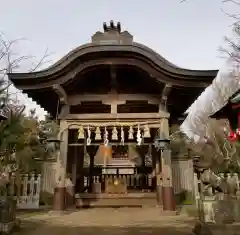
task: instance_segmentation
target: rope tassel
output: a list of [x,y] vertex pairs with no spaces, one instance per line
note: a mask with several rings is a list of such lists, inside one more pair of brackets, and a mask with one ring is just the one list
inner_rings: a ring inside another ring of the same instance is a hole
[[135,139],[134,138],[134,131],[132,126],[130,126],[129,131],[128,139],[131,140]]
[[121,129],[121,140],[120,144],[123,145],[124,145],[124,130],[122,126]]
[[91,143],[91,131],[89,126],[88,125],[87,132],[87,145],[89,146]]
[[139,126],[138,124],[137,137],[137,145],[139,145],[140,146],[142,142],[141,131]]
[[104,145],[107,146],[108,146],[109,142],[108,137],[108,132],[106,127],[105,126],[104,140]]
[[112,140],[118,140],[118,132],[116,127],[114,125],[112,133]]

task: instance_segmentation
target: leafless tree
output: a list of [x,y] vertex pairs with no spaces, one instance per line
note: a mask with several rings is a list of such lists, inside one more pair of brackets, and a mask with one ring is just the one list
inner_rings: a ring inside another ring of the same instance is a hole
[[[226,57],[230,59],[230,60],[239,64],[240,60],[240,42],[239,44],[240,36],[240,11],[236,13],[233,13],[225,11],[223,7],[221,9],[224,14],[229,17],[233,21],[232,25],[229,26],[233,28],[234,36],[234,38],[228,37],[229,36],[224,37],[224,39],[227,45],[227,47],[220,47],[220,52],[222,52],[222,56],[226,58]],[[233,4],[240,9],[240,1],[238,0],[218,0],[224,4]],[[195,1],[193,0],[183,0],[179,1],[182,3],[186,3],[190,1]]]
[[[17,46],[21,45],[22,42],[27,40],[23,38],[21,38],[13,40],[9,40],[5,37],[3,33],[0,33],[0,104],[2,108],[6,104],[6,100],[7,101],[11,103],[12,94],[16,92],[12,89],[10,89],[11,85],[12,85],[8,78],[7,74],[13,72],[17,71],[21,71],[21,70],[23,63],[28,63],[28,68],[26,72],[32,72],[38,70],[44,63],[48,62],[47,59],[49,55],[47,48],[42,56],[38,61],[34,56],[30,55],[22,55],[18,53],[17,52]],[[36,60],[35,64],[34,60]]]
[[[229,26],[232,27],[234,35],[233,38],[227,36],[224,38],[227,45],[227,48],[223,47],[220,47],[220,51],[223,52],[223,55],[227,55],[227,56],[231,61],[237,63],[235,64],[239,65],[240,59],[240,14],[239,12],[235,13],[228,12],[221,8],[222,12],[228,17],[231,19],[232,19],[233,24]],[[228,4],[233,4],[237,7],[236,8],[240,10],[240,1],[238,0],[222,0],[223,3]]]
[[228,169],[228,167],[234,165],[240,169],[240,157],[239,159],[240,148],[238,143],[233,143],[229,142],[228,136],[230,131],[229,128],[229,124],[227,120],[222,120],[210,119],[210,120],[206,127],[207,133],[205,137],[205,142],[198,145],[191,140],[179,130],[176,126],[172,128],[172,133],[170,136],[171,143],[171,147],[173,154],[178,155],[188,154],[190,153],[191,157],[198,156],[199,160],[199,165],[203,168],[207,169],[211,169],[214,171],[220,171]]

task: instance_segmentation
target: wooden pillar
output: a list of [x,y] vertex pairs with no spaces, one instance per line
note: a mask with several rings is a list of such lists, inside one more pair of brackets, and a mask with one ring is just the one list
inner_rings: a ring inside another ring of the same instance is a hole
[[155,164],[155,168],[156,182],[156,193],[157,205],[162,205],[162,184],[161,167],[161,162],[160,164],[161,158],[159,152],[156,151],[154,147]]
[[63,120],[60,124],[60,132],[62,133],[61,138],[60,149],[60,153],[57,160],[56,179],[56,186],[54,190],[53,202],[52,206],[53,210],[63,211],[65,209],[66,189],[65,185],[66,171],[67,156],[68,148],[68,129],[65,122]]
[[140,188],[143,192],[147,189],[146,184],[146,180],[147,176],[146,172],[145,159],[145,155],[147,151],[145,148],[147,147],[145,146],[141,146],[140,149],[141,164],[140,171]]
[[78,152],[76,166],[77,170],[76,168],[77,173],[76,178],[76,186],[75,188],[76,192],[81,193],[84,191],[84,175],[85,177],[84,172],[84,155],[85,151],[83,146],[79,146],[77,149]]
[[[163,210],[168,211],[175,211],[176,209],[176,205],[174,197],[173,183],[172,180],[172,173],[171,154],[171,150],[169,150],[167,145],[166,148],[161,150],[160,151],[161,162],[162,170],[162,194]],[[163,118],[161,122],[160,135],[163,140],[165,139],[169,139],[169,126],[168,119]]]
[[89,173],[89,185],[88,192],[91,193],[92,193],[93,181],[93,177],[94,163],[94,154],[93,156],[91,151],[90,154],[90,158]]
[[68,207],[72,207],[75,206],[75,194],[76,178],[76,174],[77,166],[76,168],[77,156],[77,146],[72,147],[74,148],[72,152],[73,156],[70,157],[72,157],[72,161],[71,166],[72,166],[71,173],[71,179],[69,179],[67,180],[72,182],[68,182],[70,183],[66,185],[66,204]]
[[77,172],[77,162],[78,150],[77,146],[74,146],[74,150],[73,152],[74,156],[73,157],[72,172],[72,182],[74,185],[75,186],[76,186]]
[[95,177],[94,172],[95,174],[94,169],[94,158],[97,150],[96,146],[89,146],[88,149],[88,153],[90,157],[89,173],[89,187],[88,192],[92,193],[92,192],[96,190],[92,188],[95,187],[93,179],[94,175]]
[[141,164],[138,169],[139,170],[138,175],[139,173],[140,177],[139,185],[138,185],[142,191],[148,190],[147,185],[148,176],[147,174],[145,160],[145,156],[148,152],[148,146],[146,145],[142,145],[144,146],[136,146],[136,149],[137,151],[140,155],[141,160]]

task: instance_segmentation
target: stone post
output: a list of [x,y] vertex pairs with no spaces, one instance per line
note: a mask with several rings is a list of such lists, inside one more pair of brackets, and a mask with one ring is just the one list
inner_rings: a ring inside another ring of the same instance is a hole
[[[174,211],[176,210],[176,206],[174,196],[173,184],[172,179],[172,173],[171,154],[171,150],[170,150],[168,145],[164,145],[166,146],[159,151],[161,159],[161,163],[162,188],[162,196],[163,210],[168,211]],[[160,139],[165,140],[169,140],[169,126],[168,119],[164,118],[161,120],[160,133]]]
[[176,209],[176,205],[174,197],[174,192],[173,188],[172,175],[171,156],[171,150],[167,149],[163,150],[161,150],[162,170],[162,194],[163,206],[163,210],[168,211],[175,211]]
[[68,129],[65,121],[61,121],[60,126],[60,133],[62,133],[60,138],[61,142],[60,143],[60,150],[59,155],[57,159],[56,176],[56,185],[54,191],[53,202],[52,209],[56,211],[62,211],[65,209],[66,205],[66,185],[65,187],[66,171],[67,156],[68,148]]
[[66,191],[66,196],[65,200],[66,204],[66,207],[73,207],[75,204],[75,186],[72,181],[71,179],[67,178],[65,183]]

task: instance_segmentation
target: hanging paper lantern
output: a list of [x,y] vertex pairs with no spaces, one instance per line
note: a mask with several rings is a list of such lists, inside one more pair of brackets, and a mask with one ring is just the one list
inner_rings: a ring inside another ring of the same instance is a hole
[[230,124],[230,128],[229,141],[233,142],[239,140],[240,134],[240,104],[233,104],[232,103],[231,108],[228,113],[228,119]]
[[83,126],[80,126],[78,130],[78,139],[84,139],[84,130]]
[[116,127],[114,125],[112,133],[112,140],[118,140],[118,132]]
[[134,139],[134,134],[133,136],[134,132],[132,125],[131,127],[130,125],[128,139],[130,140]]
[[148,125],[145,125],[144,128],[144,132],[143,137],[146,138],[151,138],[149,126],[148,128]]
[[230,128],[229,141],[233,141],[232,142],[239,140],[240,134],[240,94],[238,91],[230,100],[230,101],[226,108],[227,108],[228,118],[230,124]]
[[101,132],[99,127],[96,127],[95,134],[95,140],[101,140]]

